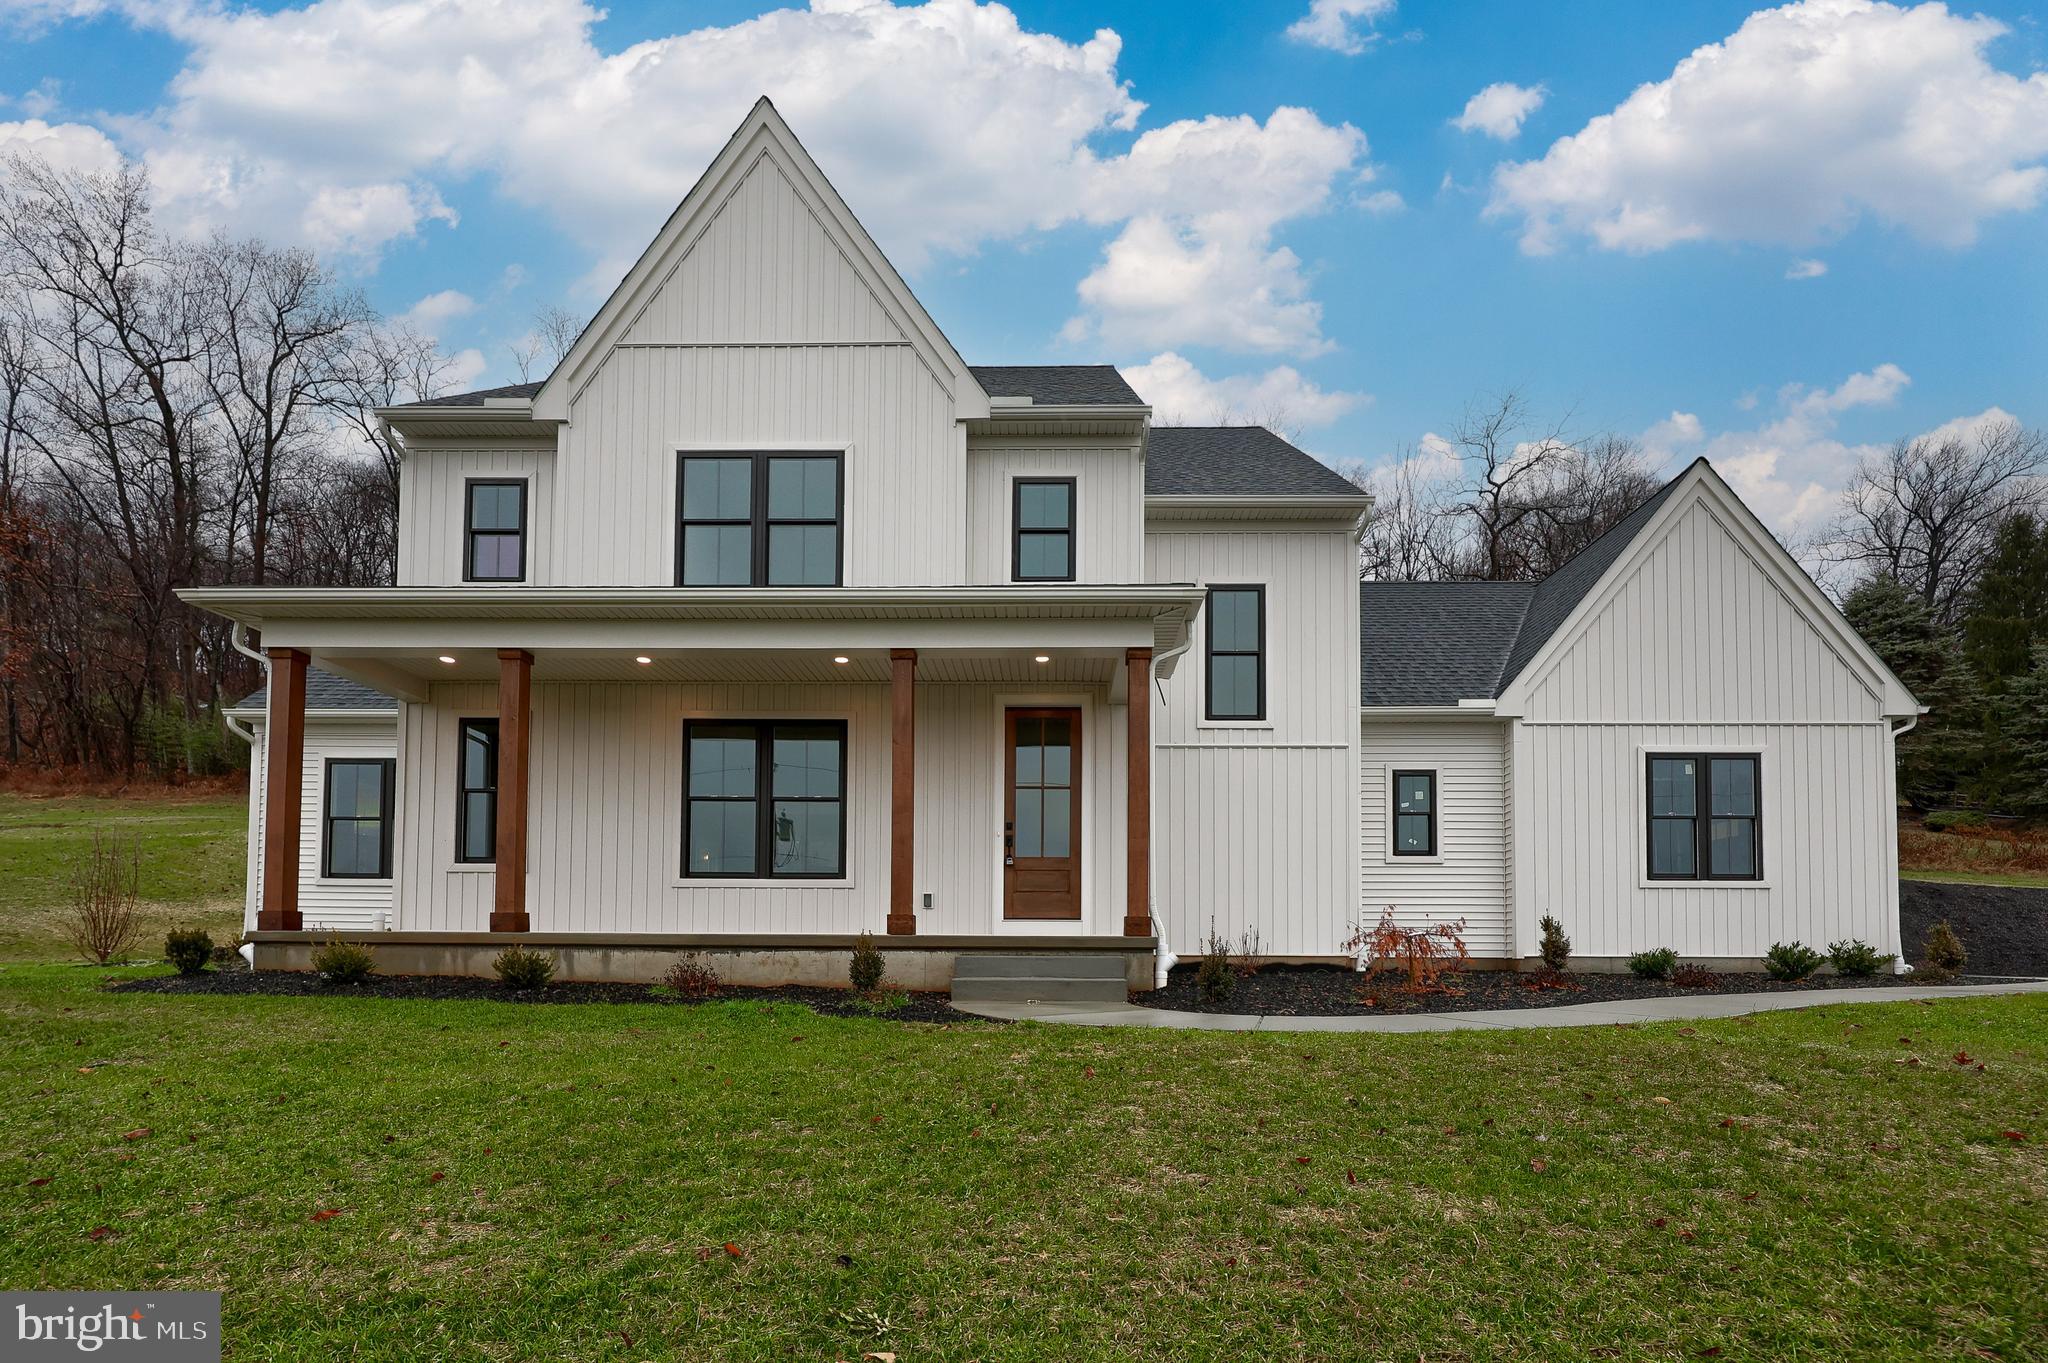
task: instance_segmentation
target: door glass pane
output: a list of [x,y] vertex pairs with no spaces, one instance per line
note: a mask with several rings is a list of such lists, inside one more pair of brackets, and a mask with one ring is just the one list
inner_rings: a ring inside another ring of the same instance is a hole
[[1709,813],[1713,815],[1751,817],[1756,815],[1755,761],[1748,758],[1711,758],[1709,762]]
[[1653,816],[1666,815],[1690,817],[1696,813],[1696,760],[1691,758],[1652,758],[1650,762],[1650,812]]
[[1400,811],[1426,814],[1432,810],[1432,778],[1426,774],[1404,773],[1396,776],[1396,793],[1397,807]]
[[750,726],[692,725],[690,732],[690,748],[688,756],[689,794],[694,797],[721,796],[750,796],[756,791],[756,733]]
[[769,461],[767,518],[774,520],[837,520],[837,460],[830,458],[774,458]]
[[1072,782],[1071,720],[1064,717],[1054,717],[1043,720],[1043,760],[1041,782],[1047,786],[1070,786]]
[[1043,721],[1036,718],[1017,718],[1015,722],[1015,781],[1020,785],[1038,785],[1043,779],[1042,743],[1044,728]]
[[773,808],[772,872],[781,875],[831,875],[840,870],[841,806],[837,801],[820,802],[777,802]]
[[751,514],[752,487],[752,460],[745,458],[689,458],[684,461],[683,484],[683,518],[687,520],[747,520]]
[[1430,850],[1429,819],[1426,814],[1396,814],[1396,851],[1412,854],[1427,854]]
[[1019,537],[1019,576],[1027,578],[1062,578],[1072,575],[1069,563],[1070,536],[1065,533],[1022,533]]
[[1748,877],[1755,875],[1754,822],[1748,819],[1716,819],[1709,822],[1709,873],[1715,876]]
[[463,854],[465,860],[490,860],[494,855],[495,814],[495,797],[489,792],[475,792],[464,795]]
[[1695,825],[1691,819],[1652,819],[1650,826],[1651,843],[1650,856],[1651,874],[1661,876],[1691,876],[1695,874]]
[[1071,855],[1071,838],[1072,792],[1067,789],[1048,788],[1043,791],[1043,855],[1052,858],[1063,858]]
[[773,745],[772,789],[777,797],[836,797],[840,792],[841,747],[837,730],[814,726],[781,725],[776,727]]
[[1041,790],[1034,788],[1019,787],[1014,792],[1015,814],[1014,849],[1017,857],[1037,857],[1043,855]]
[[752,875],[755,870],[755,801],[692,801],[690,805],[690,837],[688,873],[695,875]]
[[836,525],[778,525],[768,527],[768,586],[833,585],[837,576],[838,550],[838,529]]
[[1063,483],[1026,483],[1019,486],[1019,527],[1023,529],[1067,529],[1071,527],[1070,487]]
[[1258,659],[1250,656],[1223,656],[1210,659],[1210,712],[1217,717],[1254,717],[1258,710]]
[[751,581],[752,530],[746,525],[722,526],[692,525],[684,529],[683,586],[749,585]]
[[1212,651],[1251,652],[1258,649],[1258,594],[1252,591],[1222,589],[1212,592],[1210,600],[1210,646]]

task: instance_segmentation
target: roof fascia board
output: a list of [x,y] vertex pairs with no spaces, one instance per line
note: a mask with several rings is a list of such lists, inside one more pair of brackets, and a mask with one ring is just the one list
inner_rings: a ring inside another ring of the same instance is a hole
[[1308,495],[1206,494],[1198,495],[1147,495],[1144,502],[1147,519],[1223,520],[1240,519],[1328,519],[1348,522],[1368,516],[1374,500],[1368,495]]
[[958,420],[987,417],[988,399],[958,353],[841,198],[766,96],[759,99],[550,375],[532,402],[536,419],[567,422],[571,402],[665,278],[682,250],[700,236],[760,153],[771,149],[814,211],[820,211],[869,276],[880,285],[908,334],[913,335],[951,392]]
[[1406,720],[1502,722],[1506,717],[1496,714],[1491,700],[1461,701],[1454,705],[1361,705],[1360,712],[1363,721]]

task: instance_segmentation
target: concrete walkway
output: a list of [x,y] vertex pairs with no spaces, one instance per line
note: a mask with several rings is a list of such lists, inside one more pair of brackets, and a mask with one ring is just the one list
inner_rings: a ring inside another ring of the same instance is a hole
[[1833,1005],[1964,998],[2048,991],[2048,980],[1957,986],[1883,986],[1772,993],[1706,995],[1562,1005],[1534,1008],[1378,1016],[1298,1016],[1200,1013],[1147,1008],[1129,1004],[985,1003],[954,1003],[960,1010],[992,1018],[1088,1026],[1166,1028],[1225,1031],[1403,1033],[1543,1027],[1570,1027],[1725,1018],[1760,1012]]

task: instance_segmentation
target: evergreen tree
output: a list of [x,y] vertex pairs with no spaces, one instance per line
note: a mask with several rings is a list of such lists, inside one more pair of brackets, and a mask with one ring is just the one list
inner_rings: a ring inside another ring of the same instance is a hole
[[2028,512],[2009,516],[1999,527],[1994,546],[1971,596],[1963,628],[1966,656],[1986,688],[1996,694],[2007,680],[2028,673],[2035,647],[2048,641],[2048,526]]
[[2009,812],[2038,817],[2048,817],[2048,641],[2034,645],[2027,671],[2009,679],[1997,703],[2002,757],[2011,772],[2001,802]]
[[1938,624],[1925,602],[1889,577],[1875,577],[1856,587],[1844,604],[1844,615],[1929,712],[1897,745],[1900,793],[1918,808],[1947,804],[1966,788],[1974,793],[1985,753],[1986,697],[1964,657],[1960,641]]

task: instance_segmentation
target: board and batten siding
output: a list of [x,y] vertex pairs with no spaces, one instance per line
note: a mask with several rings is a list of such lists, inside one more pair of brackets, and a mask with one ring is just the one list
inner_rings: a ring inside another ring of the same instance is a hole
[[[394,720],[386,717],[361,721],[311,718],[306,721],[301,788],[299,878],[299,907],[306,930],[333,929],[351,931],[379,930],[391,925],[395,879],[326,878],[321,874],[326,765],[333,758],[395,759]],[[262,880],[263,798],[268,772],[267,725],[259,721],[253,726],[258,740],[251,750],[248,881],[245,897],[245,930],[254,930]],[[406,821],[402,793],[394,811],[393,857],[397,860],[397,842]]]
[[[650,684],[539,684],[534,687],[528,909],[536,932],[621,933],[846,933],[884,930],[889,890],[889,690],[886,685]],[[1116,930],[1122,908],[1123,712],[1094,687],[1048,689],[942,683],[918,686],[916,881],[920,933],[999,932],[1001,725],[1004,704],[1076,705],[1084,710],[1084,872],[1087,882],[1084,926],[1034,926],[1035,931]],[[847,874],[843,881],[685,881],[681,873],[684,720],[712,718],[843,718],[848,725],[846,828]],[[400,834],[401,929],[476,932],[488,921],[495,872],[454,863],[458,719],[496,714],[496,691],[488,685],[440,684],[427,704],[406,706],[401,780],[416,800]]]
[[[1367,721],[1363,722],[1360,767],[1362,921],[1369,927],[1390,906],[1403,927],[1422,928],[1463,919],[1466,945],[1474,958],[1511,957],[1514,945],[1507,889],[1505,725],[1486,721]],[[1437,857],[1394,857],[1390,851],[1391,793],[1386,778],[1390,770],[1434,770],[1437,774]]]
[[[1537,674],[1515,684],[1527,694],[1512,740],[1515,811],[1513,894],[1518,952],[1533,955],[1540,916],[1557,916],[1581,957],[1618,958],[1663,945],[1691,957],[1753,959],[1781,940],[1823,948],[1831,941],[1857,937],[1884,951],[1898,951],[1894,743],[1880,679],[1793,601],[1784,582],[1731,530],[1724,507],[1693,493],[1622,577],[1594,599],[1584,625]],[[1760,752],[1762,883],[1652,884],[1646,879],[1646,751],[1657,749]]]
[[1143,580],[1143,468],[1135,439],[1126,445],[1111,437],[1067,440],[998,437],[969,439],[968,448],[967,507],[968,581],[978,585],[1013,582],[1014,482],[1035,477],[1076,479],[1076,582],[1126,585]]
[[1264,955],[1293,957],[1335,957],[1358,911],[1359,652],[1355,546],[1346,530],[1247,523],[1152,521],[1145,536],[1147,581],[1264,585],[1266,589],[1267,719],[1260,724],[1206,722],[1203,623],[1199,618],[1173,676],[1157,686],[1154,716],[1154,906],[1159,926],[1173,950],[1189,956],[1212,929],[1230,939],[1255,929]]
[[555,453],[545,449],[470,449],[430,446],[409,450],[401,469],[398,586],[464,586],[467,517],[466,488],[471,479],[526,479],[527,485],[526,579],[523,584],[472,583],[479,587],[552,584],[549,506],[554,484]]

